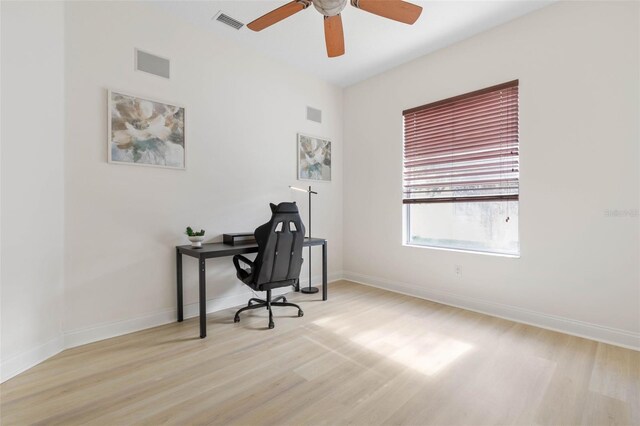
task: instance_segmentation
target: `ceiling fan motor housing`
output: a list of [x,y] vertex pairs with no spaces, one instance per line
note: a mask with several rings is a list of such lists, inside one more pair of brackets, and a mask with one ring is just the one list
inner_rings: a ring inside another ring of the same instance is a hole
[[326,16],[334,16],[339,14],[346,6],[347,0],[313,0],[313,4],[316,9],[321,13]]

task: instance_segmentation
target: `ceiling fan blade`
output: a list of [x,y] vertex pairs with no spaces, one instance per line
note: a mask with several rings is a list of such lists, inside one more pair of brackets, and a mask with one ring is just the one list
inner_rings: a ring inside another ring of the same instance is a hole
[[335,57],[343,55],[345,52],[344,37],[341,15],[339,14],[334,16],[324,16],[324,22],[325,38],[328,57]]
[[416,22],[422,11],[422,7],[417,5],[400,0],[351,0],[351,4],[356,8],[367,11],[376,15],[411,25]]
[[248,28],[254,31],[260,31],[290,16],[307,8],[312,3],[308,0],[294,0],[258,18],[247,25]]

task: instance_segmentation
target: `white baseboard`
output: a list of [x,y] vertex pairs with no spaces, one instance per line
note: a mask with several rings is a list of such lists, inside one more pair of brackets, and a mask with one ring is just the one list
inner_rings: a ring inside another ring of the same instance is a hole
[[640,351],[640,334],[628,331],[542,313],[517,307],[459,295],[447,292],[433,290],[413,285],[352,272],[344,271],[344,279],[362,284],[428,300],[522,323],[614,345]]
[[[395,292],[518,322],[640,351],[640,334],[528,310],[513,306],[458,295],[441,291],[436,291],[409,284],[346,271],[329,274],[328,283],[343,279]],[[23,352],[0,363],[0,382],[3,382],[32,367],[65,349],[173,322],[176,320],[176,309],[170,308],[131,319],[107,323],[87,328],[65,332],[63,336],[57,337],[35,348]],[[215,312],[244,304],[253,294],[249,292],[243,294],[207,300],[207,313]],[[196,317],[198,313],[198,303],[184,306],[184,318]],[[313,285],[320,285],[321,275],[312,277]],[[278,295],[291,291],[287,288],[273,292]],[[308,278],[301,278],[301,286],[308,285]]]
[[64,338],[60,335],[39,346],[22,352],[4,361],[0,365],[0,383],[5,381],[34,366],[64,350]]
[[[134,318],[119,321],[104,323],[85,328],[68,331],[62,335],[42,345],[22,353],[0,363],[0,383],[5,381],[30,368],[42,362],[63,350],[90,343],[170,323],[176,321],[176,308],[168,308]],[[232,296],[215,298],[207,300],[207,312],[210,313],[245,304],[249,298],[254,297],[253,292],[248,292]],[[184,305],[184,319],[197,316],[199,311],[198,303]],[[328,283],[342,278],[342,271],[328,275]],[[274,297],[289,292],[291,288],[274,289]],[[314,286],[321,285],[322,280],[321,275],[311,277]],[[301,278],[301,286],[308,286],[308,275],[307,278]],[[199,332],[195,328],[194,333]]]
[[[64,332],[64,345],[66,349],[150,328],[170,323],[176,321],[176,308],[168,308],[163,310],[127,320],[105,323],[86,328]],[[207,300],[207,314],[246,304],[249,298],[254,297],[253,293],[249,291],[238,295],[215,298]],[[184,306],[184,319],[197,316],[199,312],[199,307],[197,303],[193,303]],[[328,275],[328,283],[342,278],[342,272]],[[289,292],[291,288],[274,289],[274,297]],[[313,285],[318,285],[322,283],[321,275],[311,277]],[[307,285],[309,277],[305,279],[301,278],[301,286]]]
[[[337,271],[339,272],[329,273],[326,281],[329,283],[337,281],[343,279],[344,275],[343,271]],[[321,286],[322,282],[322,275],[312,275],[312,286]],[[308,277],[308,272],[305,274],[303,269],[303,273],[301,273],[300,282],[300,287],[308,285],[309,280]]]
[[[121,321],[109,322],[86,328],[65,332],[64,339],[64,345],[66,349],[126,334],[170,323],[176,321],[177,317],[177,313],[175,308],[169,308],[146,315]],[[207,300],[207,305],[206,309],[207,313],[212,313],[233,307],[245,304],[249,298],[254,297],[253,293],[247,292],[241,294],[216,298]],[[199,307],[198,303],[184,304],[184,319],[199,316]],[[274,291],[274,295],[285,293],[290,290],[286,289],[281,291]],[[193,333],[197,333],[196,328]]]

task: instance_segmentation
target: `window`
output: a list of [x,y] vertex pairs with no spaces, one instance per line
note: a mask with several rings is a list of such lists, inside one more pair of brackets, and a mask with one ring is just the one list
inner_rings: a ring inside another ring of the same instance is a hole
[[518,80],[404,111],[404,138],[403,201],[406,217],[406,244],[519,255],[518,216],[519,181],[518,92]]

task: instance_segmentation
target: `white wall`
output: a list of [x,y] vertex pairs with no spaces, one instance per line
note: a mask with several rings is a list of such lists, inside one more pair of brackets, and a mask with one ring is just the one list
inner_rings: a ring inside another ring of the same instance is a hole
[[[175,320],[175,245],[188,243],[182,233],[187,225],[206,229],[209,240],[220,240],[223,232],[251,231],[270,217],[268,202],[297,201],[306,219],[306,195],[288,189],[288,185],[306,185],[296,181],[296,133],[300,131],[333,139],[333,182],[313,184],[320,194],[314,199],[313,234],[329,239],[329,276],[340,276],[342,266],[342,89],[295,71],[286,66],[188,24],[144,2],[68,2],[66,10],[66,117],[67,129],[65,167],[65,329],[67,346]],[[187,171],[107,164],[106,89],[111,88],[186,105]],[[208,261],[208,293],[211,310],[247,302],[249,290],[236,279],[230,258]],[[171,81],[133,70],[134,47],[172,59]],[[197,302],[196,259],[184,258],[186,305]],[[305,120],[306,105],[323,109],[323,125]],[[313,257],[314,275],[320,276],[320,250]],[[195,313],[195,306],[188,306],[187,313]]]
[[5,380],[62,349],[63,259],[63,223],[64,105],[64,4],[55,2],[2,2],[0,7],[1,21],[1,151],[1,276],[1,325],[0,378]]
[[[567,2],[548,7],[346,89],[345,96],[345,204],[344,225],[345,277],[427,298],[629,346],[640,347],[639,196],[639,4],[635,2]],[[518,78],[520,82],[521,197],[520,204],[520,231],[521,253],[520,259],[402,246],[402,110]],[[606,217],[606,210],[635,210],[635,217]],[[453,269],[461,264],[462,275],[457,277]]]
[[[306,218],[306,197],[286,187],[306,184],[295,180],[295,134],[300,131],[333,139],[333,182],[313,184],[320,193],[314,204],[314,234],[329,238],[329,272],[334,279],[343,273],[343,234],[346,277],[359,281],[624,345],[638,347],[640,297],[638,261],[640,228],[637,217],[606,217],[605,210],[638,210],[639,200],[638,3],[563,3],[550,7],[346,89],[344,97],[341,90],[176,19],[143,2],[2,3],[1,258],[2,381],[63,348],[82,343],[175,320],[174,245],[187,242],[181,233],[186,224],[207,229],[209,238],[217,241],[223,232],[249,230],[269,218],[267,202],[298,200]],[[401,192],[401,110],[516,78],[521,80],[521,259],[403,247]],[[106,91],[108,87],[183,104],[187,107],[187,171],[106,164]],[[249,295],[234,275],[229,258],[208,262],[210,311],[242,303]],[[134,46],[172,59],[173,78],[169,81],[132,70]],[[186,313],[193,313],[197,298],[195,260],[185,258]],[[322,126],[304,119],[307,104],[324,110]],[[319,276],[320,255],[314,254],[314,275]],[[462,265],[462,276],[454,275],[454,265]],[[343,180],[343,155],[348,166]]]

